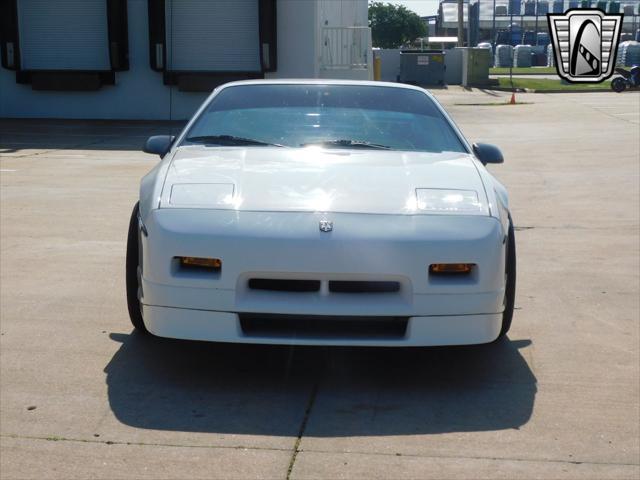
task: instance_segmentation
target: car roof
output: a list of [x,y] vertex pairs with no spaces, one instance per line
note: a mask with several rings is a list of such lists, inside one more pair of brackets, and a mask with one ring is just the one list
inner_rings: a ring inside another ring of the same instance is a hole
[[235,86],[252,85],[328,85],[351,86],[366,86],[385,87],[409,90],[416,90],[427,94],[431,96],[430,92],[420,87],[412,85],[398,83],[378,81],[351,80],[335,79],[290,79],[284,78],[282,79],[259,79],[235,81],[221,85],[219,89]]

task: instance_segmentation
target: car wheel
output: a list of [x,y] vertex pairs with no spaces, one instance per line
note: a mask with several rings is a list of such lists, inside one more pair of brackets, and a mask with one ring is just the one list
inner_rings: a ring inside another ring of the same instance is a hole
[[126,263],[126,288],[127,302],[130,319],[134,327],[139,331],[144,333],[148,333],[143,321],[141,306],[139,295],[141,271],[140,265],[141,251],[139,220],[139,203],[136,203],[133,209],[130,220],[127,240]]
[[509,227],[506,253],[505,290],[504,307],[501,330],[498,336],[498,340],[506,336],[511,326],[513,315],[515,302],[516,280],[516,251],[514,229],[511,218],[509,222]]
[[613,79],[611,83],[611,87],[615,92],[619,93],[625,90],[626,88],[626,81],[622,78],[620,77],[616,77],[618,78]]

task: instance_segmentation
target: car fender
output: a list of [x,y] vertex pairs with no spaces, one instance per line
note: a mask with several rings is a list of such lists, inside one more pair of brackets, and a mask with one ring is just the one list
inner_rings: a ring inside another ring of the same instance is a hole
[[476,167],[484,185],[487,197],[489,203],[490,215],[499,219],[503,229],[503,233],[505,236],[508,234],[510,221],[509,198],[508,192],[504,185],[500,182],[482,165],[480,161],[476,159]]
[[146,174],[142,179],[140,183],[139,197],[140,201],[139,206],[140,217],[143,222],[153,210],[159,208],[160,200],[165,179],[173,156],[173,152],[167,155]]

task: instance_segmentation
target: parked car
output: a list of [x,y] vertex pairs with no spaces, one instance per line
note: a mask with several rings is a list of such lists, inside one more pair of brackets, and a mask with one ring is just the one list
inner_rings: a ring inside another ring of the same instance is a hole
[[620,93],[627,89],[633,89],[640,88],[640,66],[633,66],[630,70],[620,67],[616,67],[615,71],[619,76],[614,77],[611,82],[611,87],[615,92]]
[[144,150],[163,158],[141,181],[140,198],[131,215],[126,258],[127,299],[131,320],[137,330],[164,337],[225,342],[292,344],[414,346],[489,343],[508,333],[514,308],[516,265],[514,230],[505,189],[484,166],[504,161],[498,148],[485,144],[470,145],[434,97],[419,87],[379,82],[283,80],[231,82],[214,90],[178,137],[156,136],[148,139]]

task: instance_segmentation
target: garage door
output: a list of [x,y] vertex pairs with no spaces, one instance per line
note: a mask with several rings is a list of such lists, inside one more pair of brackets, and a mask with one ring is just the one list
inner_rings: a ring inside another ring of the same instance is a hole
[[261,70],[259,40],[259,21],[258,0],[167,0],[165,4],[166,26],[166,47],[167,69],[173,71],[229,71],[256,72]]
[[109,49],[106,0],[17,0],[21,67],[24,70],[110,70]]

